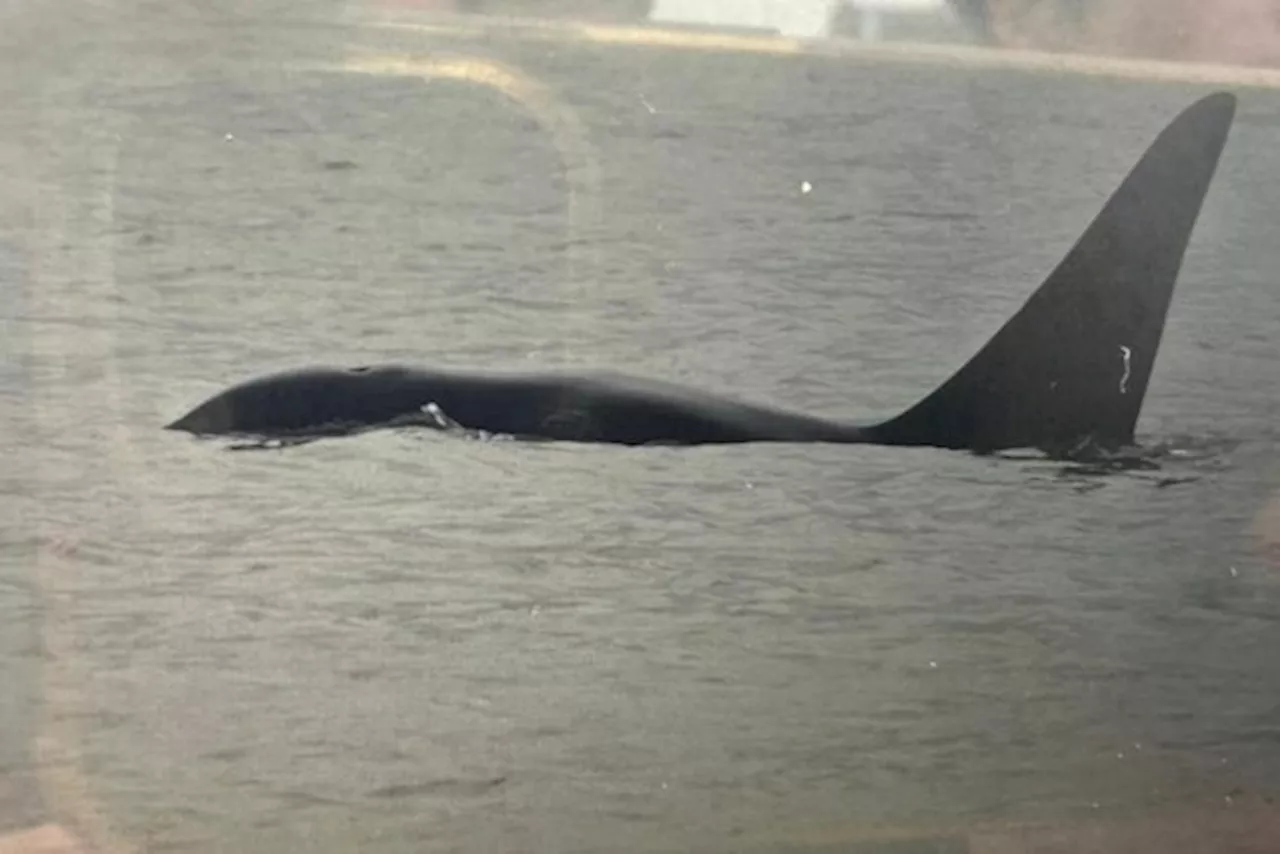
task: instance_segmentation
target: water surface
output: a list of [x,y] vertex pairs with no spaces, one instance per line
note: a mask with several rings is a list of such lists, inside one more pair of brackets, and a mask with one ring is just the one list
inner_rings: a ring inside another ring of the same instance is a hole
[[[1264,564],[1247,527],[1275,485],[1279,301],[1272,213],[1280,199],[1280,100],[1249,91],[1189,252],[1140,426],[1144,441],[1173,448],[1156,469],[1095,478],[1034,458],[997,459],[928,450],[809,446],[637,449],[468,441],[431,432],[377,433],[277,452],[239,453],[157,428],[225,384],[283,366],[392,360],[480,368],[600,367],[668,379],[835,417],[876,417],[910,404],[964,362],[1042,280],[1165,122],[1204,89],[829,60],[490,41],[445,46],[534,79],[541,101],[532,108],[476,84],[287,69],[272,51],[226,38],[195,58],[126,41],[100,52],[123,71],[18,103],[5,114],[4,415],[5,576],[0,578],[4,679],[27,687],[0,702],[5,730],[47,733],[74,762],[44,797],[53,813],[94,802],[114,834],[154,852],[770,850],[813,836],[856,838],[867,826],[942,827],[998,819],[1052,818],[1277,793],[1280,577]],[[0,756],[25,781],[36,761],[19,737]],[[282,35],[280,56],[306,37]]]

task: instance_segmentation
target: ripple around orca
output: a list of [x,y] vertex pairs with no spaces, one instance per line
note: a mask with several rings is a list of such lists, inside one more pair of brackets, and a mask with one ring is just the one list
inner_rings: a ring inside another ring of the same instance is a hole
[[502,437],[634,445],[692,445],[756,442],[820,442],[940,448],[985,453],[1032,447],[1056,459],[1124,459],[1123,450],[1135,447],[1134,434],[1185,252],[1235,117],[1236,97],[1218,92],[1192,103],[1161,132],[1069,252],[1014,316],[955,374],[916,404],[888,420],[857,423],[787,411],[658,381],[609,374],[507,374],[424,369],[398,365],[306,368],[251,379],[215,395],[166,427],[199,435],[252,437],[280,445],[392,427],[421,426],[479,437]]

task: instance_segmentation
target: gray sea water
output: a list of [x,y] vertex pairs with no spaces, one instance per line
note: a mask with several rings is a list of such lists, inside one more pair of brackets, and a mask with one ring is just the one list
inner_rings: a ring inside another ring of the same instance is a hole
[[[378,433],[275,452],[240,453],[157,429],[223,385],[294,364],[395,360],[480,368],[599,367],[681,382],[830,416],[873,417],[904,407],[947,377],[1013,312],[1065,252],[1158,130],[1204,87],[834,59],[258,24],[243,29],[170,23],[163,31],[119,24],[9,51],[0,132],[3,566],[0,587],[0,791],[15,825],[53,818],[94,823],[145,852],[779,850],[811,838],[852,839],[871,826],[935,828],[996,819],[1063,818],[1280,793],[1280,572],[1266,564],[1248,527],[1278,485],[1280,96],[1249,89],[1184,266],[1140,428],[1144,441],[1177,449],[1157,469],[1095,478],[1037,458],[993,459],[939,451],[817,446],[639,449],[468,441],[431,432]],[[343,56],[409,51],[434,80],[340,71]]]

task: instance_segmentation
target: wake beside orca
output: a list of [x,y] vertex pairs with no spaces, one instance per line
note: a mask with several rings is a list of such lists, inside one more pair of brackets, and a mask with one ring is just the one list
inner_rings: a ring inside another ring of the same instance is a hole
[[825,442],[934,447],[985,452],[1028,447],[1058,456],[1082,445],[1112,450],[1131,445],[1185,251],[1235,115],[1236,97],[1218,92],[1191,104],[1159,135],[1068,254],[1027,301],[968,363],[917,404],[889,420],[858,424],[784,411],[659,382],[612,375],[498,374],[426,370],[394,365],[350,368],[319,367],[259,377],[224,390],[165,427],[194,434],[283,438],[348,432],[412,422],[518,437],[630,445],[765,442]]

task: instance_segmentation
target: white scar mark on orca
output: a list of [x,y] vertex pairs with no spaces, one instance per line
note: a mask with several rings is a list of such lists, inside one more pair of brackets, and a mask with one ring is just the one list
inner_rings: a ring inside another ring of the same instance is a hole
[[434,402],[430,402],[421,408],[421,412],[427,416],[435,427],[445,430],[459,430],[463,429],[461,425],[448,416],[439,405]]
[[[481,429],[474,429],[468,428],[456,421],[435,402],[430,402],[419,408],[419,414],[426,417],[425,426],[437,429],[466,438],[488,441],[495,440],[509,440],[515,438],[512,434],[494,433]],[[403,422],[403,426],[423,425],[424,421],[410,417]],[[397,426],[393,421],[393,426]]]
[[1123,360],[1124,366],[1124,371],[1119,383],[1119,392],[1123,395],[1127,393],[1127,383],[1131,375],[1131,360],[1132,350],[1128,347],[1124,345],[1119,346]]

